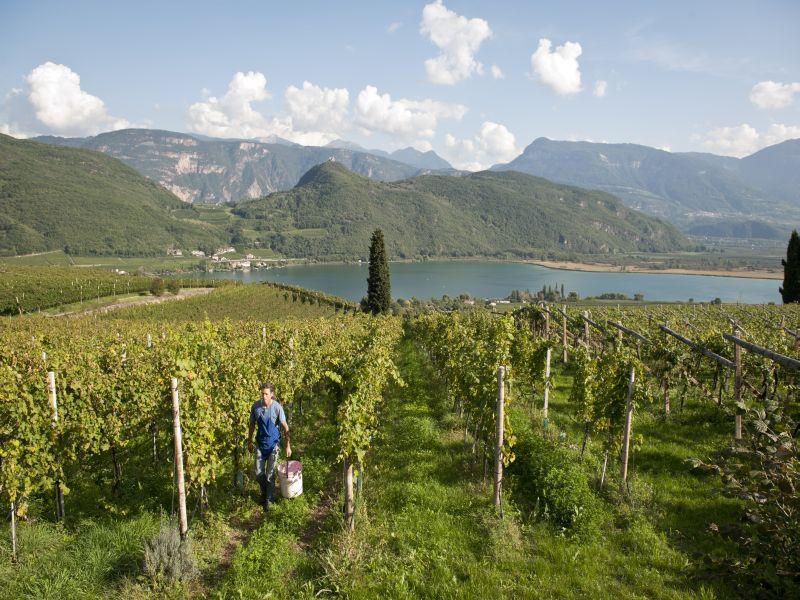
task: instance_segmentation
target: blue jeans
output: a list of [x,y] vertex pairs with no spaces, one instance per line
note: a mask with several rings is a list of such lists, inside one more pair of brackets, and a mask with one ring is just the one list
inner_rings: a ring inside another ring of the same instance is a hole
[[255,457],[255,473],[261,489],[261,496],[272,502],[273,496],[275,473],[275,466],[278,456],[279,446],[276,444],[272,451],[267,453],[263,452],[260,448],[256,448]]

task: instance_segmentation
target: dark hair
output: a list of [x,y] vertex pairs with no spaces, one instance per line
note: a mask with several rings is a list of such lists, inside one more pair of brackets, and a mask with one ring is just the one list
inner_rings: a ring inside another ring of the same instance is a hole
[[269,381],[264,381],[260,387],[261,392],[265,389],[269,389],[272,393],[274,396],[275,392],[275,388],[273,383]]

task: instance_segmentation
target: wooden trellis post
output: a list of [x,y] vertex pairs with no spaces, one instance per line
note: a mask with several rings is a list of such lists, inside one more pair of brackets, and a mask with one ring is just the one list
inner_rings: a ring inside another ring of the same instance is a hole
[[172,411],[174,442],[175,473],[178,492],[179,518],[179,530],[181,539],[185,540],[188,530],[188,523],[186,507],[186,498],[183,465],[182,442],[182,432],[180,418],[180,404],[178,390],[178,383],[177,378],[171,378]]
[[562,315],[562,336],[563,358],[563,363],[566,364],[568,363],[567,336],[567,324],[566,307],[564,304]]
[[549,400],[550,382],[551,358],[551,349],[547,347],[544,374],[544,382],[543,405],[543,418],[548,419]]
[[627,478],[628,469],[629,449],[632,423],[633,409],[633,392],[635,377],[635,368],[631,367],[630,372],[627,399],[625,425],[624,425],[622,446],[621,465],[621,483],[620,481],[621,490],[624,490]]
[[[48,396],[51,409],[51,426],[54,430],[57,428],[58,418],[57,396],[56,387],[55,375],[54,371],[49,371],[47,375]],[[56,520],[62,520],[65,515],[64,501],[63,492],[61,488],[60,482],[56,478],[55,485]]]
[[502,458],[502,452],[504,429],[504,381],[505,367],[501,366],[497,370],[497,392],[496,415],[496,435],[494,459],[494,477],[493,502],[495,507],[499,509],[501,502],[501,487],[503,471]]
[[[740,413],[739,404],[742,398],[742,373],[741,348],[738,344],[734,342],[734,399],[735,421],[735,440],[742,440],[742,416]],[[733,334],[738,337],[739,333],[739,328],[734,324]]]

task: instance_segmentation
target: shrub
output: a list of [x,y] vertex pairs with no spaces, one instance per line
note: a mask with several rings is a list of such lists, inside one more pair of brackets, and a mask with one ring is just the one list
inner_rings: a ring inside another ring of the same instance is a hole
[[600,522],[601,512],[599,500],[591,489],[589,479],[581,467],[576,456],[530,430],[517,432],[516,458],[507,470],[516,503],[535,518],[544,518],[558,526],[576,531],[587,532],[594,530]]
[[156,278],[152,280],[150,287],[150,293],[155,296],[160,296],[164,294],[165,287],[162,278]]
[[166,288],[169,293],[176,295],[180,292],[181,287],[179,281],[175,279],[171,279],[166,283]]
[[158,534],[145,542],[143,568],[145,573],[155,582],[164,582],[171,583],[188,581],[196,577],[197,569],[188,539],[182,544],[179,535],[177,522],[173,519],[169,520],[163,519]]

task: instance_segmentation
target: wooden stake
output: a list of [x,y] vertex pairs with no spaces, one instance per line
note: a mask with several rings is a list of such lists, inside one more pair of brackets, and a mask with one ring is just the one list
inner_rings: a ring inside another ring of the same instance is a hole
[[262,344],[266,344],[267,335],[266,332],[266,326],[263,326],[262,329]]
[[345,495],[344,508],[345,526],[350,531],[354,531],[354,506],[353,473],[353,467],[349,460],[345,459],[344,464],[344,473]]
[[563,363],[566,364],[568,363],[567,337],[567,326],[566,307],[564,304],[563,308],[562,319],[562,335],[563,357]]
[[497,392],[496,415],[496,434],[494,460],[494,487],[493,502],[495,507],[499,508],[501,501],[501,486],[503,470],[502,461],[502,452],[504,429],[504,381],[505,367],[499,366],[497,372]]
[[[735,421],[735,429],[734,436],[735,440],[742,440],[742,416],[739,412],[739,404],[742,398],[742,375],[741,348],[739,344],[734,341],[734,399]],[[734,324],[734,335],[739,336],[739,329]]]
[[545,338],[549,338],[550,332],[550,315],[549,310],[544,313],[545,320],[545,324],[544,329]]
[[589,322],[588,324],[589,312],[584,310],[583,315],[584,319],[583,321],[584,335],[584,339],[588,348],[589,342]]
[[[58,417],[57,397],[55,375],[54,371],[49,371],[47,375],[48,392],[48,396],[51,409],[51,426],[54,431],[57,427]],[[54,485],[55,489],[56,515],[56,520],[62,520],[65,515],[64,501],[63,492],[60,485],[60,481],[56,480]]]
[[604,455],[604,459],[601,474],[600,483],[600,487],[603,488],[604,486],[604,482],[606,474],[607,467],[608,461],[608,451],[606,450]]
[[12,552],[12,562],[16,563],[18,559],[17,540],[16,517],[16,502],[12,500],[11,505],[11,530]]
[[635,369],[631,366],[627,398],[626,417],[623,434],[621,464],[621,491],[624,490],[627,477],[628,468],[629,450],[633,411],[632,396],[635,377]]
[[543,410],[543,418],[548,419],[549,398],[550,384],[551,349],[547,347],[544,375],[544,387]]
[[664,390],[664,407],[665,417],[669,417],[670,411],[669,380],[665,377],[663,386]]
[[180,420],[180,404],[178,390],[178,379],[173,377],[171,381],[172,405],[172,416],[173,424],[174,446],[175,469],[178,492],[179,516],[179,530],[181,539],[185,540],[188,530],[188,525],[186,505],[186,498],[183,465],[182,442],[182,432]]
[[152,346],[152,338],[151,334],[148,333],[147,336],[147,348],[151,348]]

